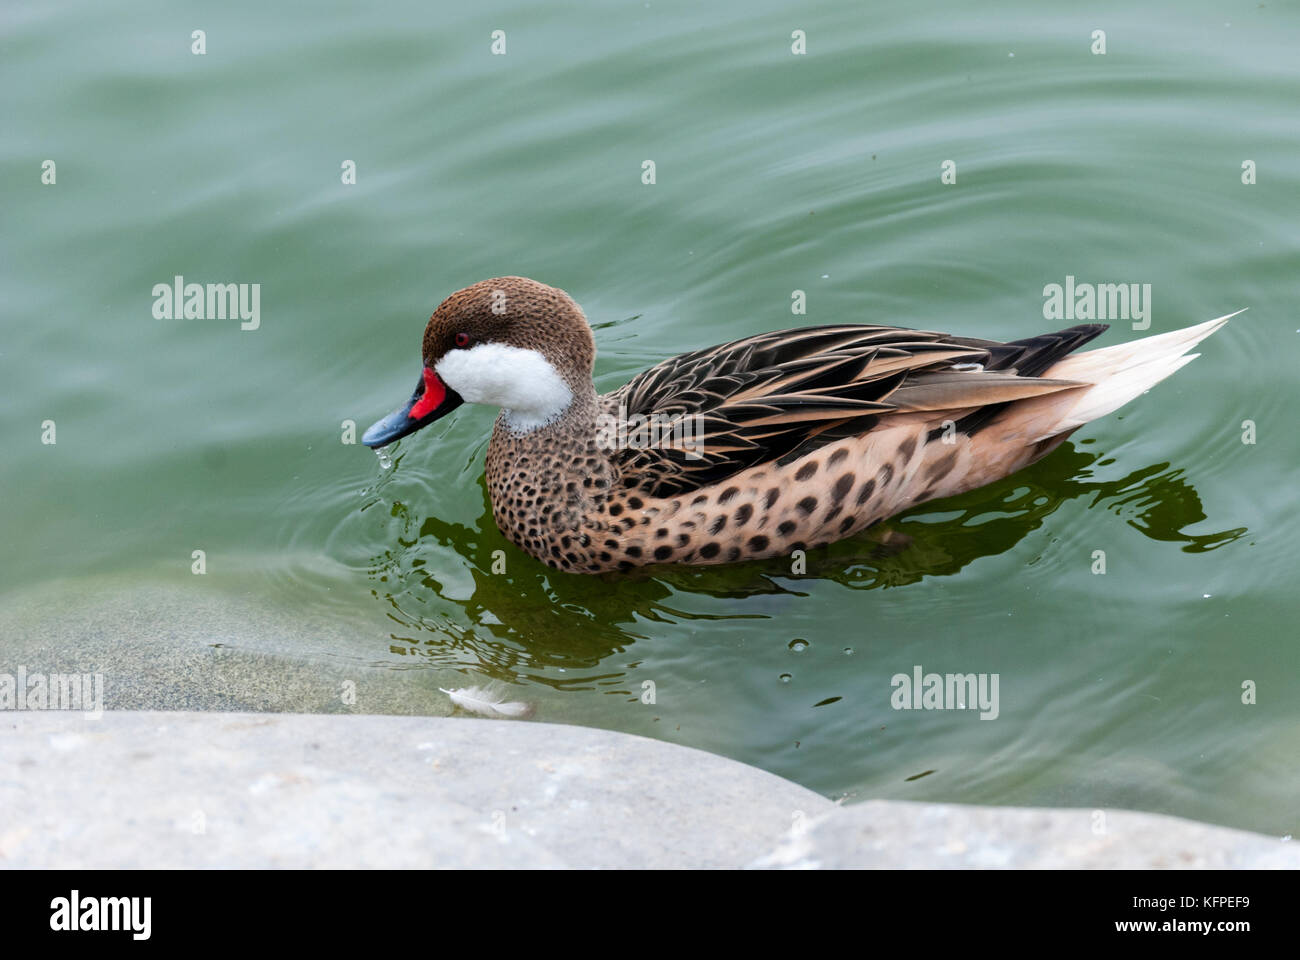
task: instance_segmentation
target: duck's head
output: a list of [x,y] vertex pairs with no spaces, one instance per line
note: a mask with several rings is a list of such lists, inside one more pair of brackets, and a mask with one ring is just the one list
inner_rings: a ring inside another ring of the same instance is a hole
[[501,407],[509,429],[525,433],[560,419],[580,391],[590,390],[595,348],[589,326],[580,307],[563,291],[520,276],[484,280],[451,295],[437,307],[424,330],[421,378],[409,401],[367,429],[361,441],[371,448],[380,448],[437,420],[467,401]]

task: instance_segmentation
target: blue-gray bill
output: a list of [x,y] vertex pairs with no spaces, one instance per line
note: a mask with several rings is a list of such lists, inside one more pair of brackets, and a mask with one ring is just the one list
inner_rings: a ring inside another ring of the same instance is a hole
[[415,390],[406,403],[369,427],[362,436],[362,443],[373,449],[381,448],[441,418],[463,403],[463,398],[453,390],[447,387],[432,369],[425,367]]

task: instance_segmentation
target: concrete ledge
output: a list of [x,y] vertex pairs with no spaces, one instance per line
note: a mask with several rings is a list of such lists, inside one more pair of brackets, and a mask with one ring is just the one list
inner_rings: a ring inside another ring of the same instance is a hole
[[1300,848],[1289,841],[1174,817],[1122,810],[1065,809],[996,807],[877,800],[842,808],[786,838],[776,852],[758,861],[761,866],[805,868],[1018,868],[1043,869],[1300,868]]
[[1104,833],[1094,833],[1092,811],[994,808],[878,801],[845,808],[772,774],[701,751],[624,734],[566,725],[432,717],[142,712],[110,712],[95,720],[76,714],[28,712],[0,714],[0,866],[33,868],[212,867],[856,867],[1300,867],[1300,849],[1279,840],[1173,818],[1107,811]]
[[633,736],[574,726],[473,719],[265,714],[107,712],[97,721],[80,715],[32,712],[0,714],[0,810],[0,865],[25,867],[647,867],[740,865],[772,850],[797,817],[828,812],[830,801],[771,774],[700,751]]

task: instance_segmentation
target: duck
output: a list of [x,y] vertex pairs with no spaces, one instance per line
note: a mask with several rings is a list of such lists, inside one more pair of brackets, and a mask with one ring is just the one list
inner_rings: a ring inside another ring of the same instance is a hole
[[599,574],[658,564],[709,565],[794,555],[856,534],[908,508],[978,488],[1017,472],[1051,453],[1079,427],[1116,410],[1200,355],[1188,352],[1237,314],[1125,343],[1077,352],[1109,327],[1091,322],[1006,343],[888,325],[837,323],[761,333],[665,359],[610,393],[598,394],[592,378],[597,347],[584,312],[565,291],[531,279],[512,276],[483,280],[447,296],[423,330],[421,375],[409,400],[365,430],[362,444],[377,450],[436,422],[467,402],[499,408],[484,464],[493,517],[504,536],[537,561],[570,573]]

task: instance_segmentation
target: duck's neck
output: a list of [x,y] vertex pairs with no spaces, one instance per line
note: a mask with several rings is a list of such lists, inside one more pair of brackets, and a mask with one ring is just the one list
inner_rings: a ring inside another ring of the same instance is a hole
[[584,555],[586,544],[580,544],[592,513],[607,497],[617,475],[607,453],[597,443],[597,419],[601,410],[593,384],[574,388],[572,400],[557,417],[525,430],[532,420],[525,412],[503,410],[496,422],[487,453],[487,478],[496,522],[503,532],[525,551],[543,560],[562,559],[565,554]]
[[600,411],[599,400],[593,384],[589,381],[585,386],[570,387],[567,402],[560,408],[549,407],[533,409],[516,408],[502,409],[496,422],[492,439],[493,445],[507,440],[518,446],[548,448],[560,444],[567,446],[595,438],[597,419]]

